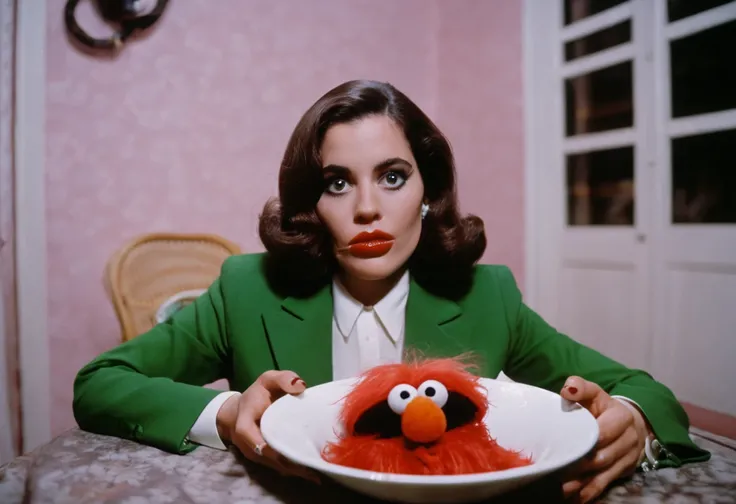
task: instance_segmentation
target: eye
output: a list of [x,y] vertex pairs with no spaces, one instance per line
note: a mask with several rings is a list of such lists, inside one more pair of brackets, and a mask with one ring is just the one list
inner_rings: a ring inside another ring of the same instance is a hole
[[388,188],[393,189],[397,189],[404,185],[407,179],[407,177],[402,173],[398,171],[388,171],[383,177],[382,181]]
[[418,390],[418,394],[429,398],[441,408],[447,403],[448,397],[448,392],[445,386],[441,383],[435,380],[428,380],[421,384]]
[[329,181],[327,185],[327,192],[334,194],[341,194],[346,192],[349,188],[349,183],[344,179],[340,178],[336,178]]
[[397,414],[402,414],[411,400],[417,396],[417,390],[409,384],[401,384],[395,386],[388,395],[388,404],[392,411]]

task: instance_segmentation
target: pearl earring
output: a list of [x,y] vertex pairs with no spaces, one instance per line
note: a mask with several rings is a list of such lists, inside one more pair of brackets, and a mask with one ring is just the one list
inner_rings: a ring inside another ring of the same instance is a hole
[[421,206],[421,217],[423,220],[426,216],[429,210],[429,205],[424,203]]

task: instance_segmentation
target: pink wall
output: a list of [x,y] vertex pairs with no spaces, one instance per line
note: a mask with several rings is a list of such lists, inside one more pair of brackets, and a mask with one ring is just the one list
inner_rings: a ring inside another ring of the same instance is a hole
[[458,170],[458,190],[462,204],[460,210],[478,214],[485,222],[488,245],[483,261],[509,265],[521,289],[524,281],[523,144],[521,2],[504,0],[465,0],[460,3],[448,0],[439,2],[439,24],[438,123],[453,144]]
[[[289,133],[305,108],[330,87],[349,78],[371,78],[390,81],[406,92],[445,128],[456,148],[463,209],[483,216],[494,239],[485,260],[510,264],[519,275],[522,266],[520,58],[520,8],[507,2],[327,0],[311,2],[273,2],[269,0],[190,0],[172,3],[152,35],[127,47],[115,60],[93,59],[71,48],[64,33],[61,1],[49,8],[47,51],[47,190],[49,326],[51,353],[52,430],[54,434],[74,425],[71,407],[73,375],[89,359],[119,342],[118,325],[101,283],[104,264],[114,249],[139,233],[164,230],[217,233],[238,242],[246,252],[263,250],[256,233],[257,216],[266,198],[276,193],[276,171]],[[84,2],[79,7],[83,26],[103,34]]]

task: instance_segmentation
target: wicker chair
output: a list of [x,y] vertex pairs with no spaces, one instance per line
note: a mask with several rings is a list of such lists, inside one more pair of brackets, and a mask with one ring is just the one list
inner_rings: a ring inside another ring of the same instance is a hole
[[107,264],[105,279],[105,285],[121,325],[122,339],[126,341],[150,329],[155,325],[163,321],[178,309],[190,302],[207,289],[220,273],[221,265],[227,257],[241,253],[240,248],[232,242],[215,235],[155,233],[141,236],[124,246],[114,254]]

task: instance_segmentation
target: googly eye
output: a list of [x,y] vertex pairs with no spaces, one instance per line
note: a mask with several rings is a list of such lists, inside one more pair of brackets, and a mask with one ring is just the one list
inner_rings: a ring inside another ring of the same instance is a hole
[[429,380],[422,383],[418,389],[418,394],[430,398],[435,404],[441,408],[445,405],[448,399],[448,392],[446,387],[438,381],[434,380]]
[[412,399],[417,396],[417,391],[413,386],[406,384],[399,384],[392,389],[388,396],[388,404],[392,411],[397,414],[403,414],[407,406]]

